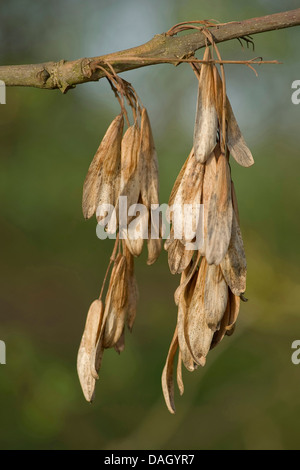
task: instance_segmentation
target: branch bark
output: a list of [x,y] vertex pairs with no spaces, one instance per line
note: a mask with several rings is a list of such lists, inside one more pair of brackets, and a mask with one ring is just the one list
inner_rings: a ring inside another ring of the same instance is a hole
[[[155,65],[163,63],[173,63],[192,56],[197,50],[205,46],[205,36],[199,31],[181,36],[170,37],[164,33],[155,36],[149,42],[134,48],[102,56],[91,58],[83,58],[72,61],[47,62],[39,64],[0,66],[0,79],[4,81],[7,86],[28,86],[46,89],[59,89],[64,93],[78,84],[101,79],[104,75],[103,71],[94,69],[95,64],[104,61],[110,63],[118,73],[150,65]],[[211,29],[215,42],[219,43],[241,37],[300,25],[300,8],[293,10],[257,18],[253,18],[238,22],[233,22],[215,27]]]

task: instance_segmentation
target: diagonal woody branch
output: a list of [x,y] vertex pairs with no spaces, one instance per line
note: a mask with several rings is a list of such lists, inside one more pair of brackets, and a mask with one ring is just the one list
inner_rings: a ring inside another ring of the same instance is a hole
[[[95,64],[103,61],[111,63],[117,73],[150,65],[178,62],[193,55],[195,51],[205,46],[205,36],[199,31],[194,33],[175,37],[169,36],[164,33],[154,36],[149,42],[137,47],[119,52],[92,58],[84,58],[72,61],[47,62],[39,64],[0,66],[0,79],[4,81],[7,86],[28,86],[46,89],[59,89],[64,93],[78,84],[101,79],[104,75],[103,71],[95,68]],[[293,10],[257,18],[249,19],[237,22],[233,22],[218,26],[211,29],[215,42],[218,43],[245,36],[300,25],[300,8]]]

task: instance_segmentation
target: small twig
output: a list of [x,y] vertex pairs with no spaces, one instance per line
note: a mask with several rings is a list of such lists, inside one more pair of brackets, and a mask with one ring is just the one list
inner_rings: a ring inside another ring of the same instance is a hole
[[259,64],[282,64],[282,62],[275,60],[264,61],[264,60],[255,61],[255,59],[241,60],[208,60],[189,58],[172,58],[164,59],[166,58],[144,57],[129,57],[131,56],[125,58],[119,57],[116,59],[113,59],[113,63],[117,59],[117,62],[127,62],[125,61],[136,62],[147,61],[153,63],[154,61],[164,63],[175,63],[177,64],[182,62],[187,63],[222,64],[246,64],[250,63]]
[[225,23],[221,23],[217,20],[212,19],[208,20],[204,20],[186,21],[178,23],[171,28],[167,31],[166,35],[171,36],[172,36],[188,29],[201,29],[194,26],[194,25],[199,24],[203,25],[203,26],[208,28],[210,27],[214,27],[225,26],[230,24],[241,23],[236,21]]
[[[117,73],[142,67],[164,63],[171,63],[190,62],[181,58],[193,56],[198,49],[205,47],[205,40],[201,31],[195,31],[190,34],[177,36],[170,36],[164,33],[155,36],[145,44],[123,51],[92,58],[82,58],[72,61],[46,62],[38,64],[10,65],[0,66],[0,80],[4,81],[7,86],[27,86],[45,89],[59,89],[64,93],[79,84],[99,80],[107,75],[101,70],[93,70],[93,64],[104,62],[111,63]],[[300,25],[300,8],[297,9],[251,19],[223,24],[215,24],[213,28],[214,40],[218,43],[252,35],[287,28]],[[237,61],[222,61],[223,63],[246,63]],[[263,63],[279,63],[275,61],[266,61]]]

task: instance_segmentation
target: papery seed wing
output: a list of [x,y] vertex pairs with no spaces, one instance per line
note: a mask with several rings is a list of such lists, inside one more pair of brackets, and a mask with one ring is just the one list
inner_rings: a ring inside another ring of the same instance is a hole
[[150,211],[148,227],[148,234],[147,245],[148,253],[147,264],[150,265],[154,264],[160,254],[162,246],[162,241],[160,237],[160,217],[157,222]]
[[[218,126],[218,120],[216,108],[214,86],[214,77],[212,64],[202,64],[199,80],[198,94],[196,111],[196,115],[194,131],[194,147],[196,160],[202,163],[204,163],[214,149],[216,142]],[[207,47],[204,54],[203,60],[210,60],[211,56],[209,48]]]
[[224,278],[220,266],[211,265],[207,267],[205,279],[204,298],[204,313],[208,326],[215,332],[219,327],[220,322],[224,314],[227,305],[228,299],[228,288]]
[[88,312],[86,323],[84,331],[78,353],[77,362],[77,369],[80,382],[84,395],[87,401],[91,402],[93,399],[95,388],[95,379],[92,374],[91,368],[92,364],[92,359],[99,334],[103,313],[103,306],[101,301],[97,298],[91,305]]
[[182,235],[182,240],[190,242],[195,237],[198,226],[201,222],[199,217],[200,213],[200,205],[201,201],[204,175],[205,166],[197,161],[195,157],[192,149],[184,172],[176,194],[174,198],[174,219],[176,216],[176,220],[173,220],[175,230],[180,230]]
[[175,292],[174,296],[175,304],[178,305],[179,303],[180,297],[185,288],[192,278],[194,274],[197,269],[198,264],[200,260],[201,255],[198,251],[194,258],[187,267],[186,269],[187,271],[185,279],[181,281],[180,285],[178,287]]
[[180,240],[175,239],[170,245],[168,251],[168,260],[170,272],[173,274],[182,273],[186,268],[189,264],[193,256],[194,252],[193,250],[187,250],[183,244]]
[[115,307],[115,304],[112,303],[112,294],[114,290],[114,287],[117,281],[120,270],[124,268],[124,257],[120,252],[116,258],[111,272],[109,284],[105,299],[105,306],[103,314],[102,322],[96,349],[97,351],[96,355],[99,357],[99,364],[101,363],[101,359],[104,347],[103,344],[104,333],[106,329],[107,321],[109,315],[111,311],[111,309]]
[[178,346],[177,328],[176,328],[169,350],[166,362],[163,370],[162,377],[162,387],[163,393],[168,410],[173,414],[175,413],[174,392],[173,373],[174,363],[174,359]]
[[123,331],[119,339],[115,344],[114,347],[115,349],[119,354],[124,351],[125,347],[125,330],[123,327]]
[[227,129],[228,138],[227,142],[229,150],[234,159],[243,167],[249,167],[254,164],[254,160],[251,152],[246,143],[238,125],[231,106],[229,101],[227,98],[227,106],[226,106],[228,122],[228,131]]
[[178,355],[177,374],[177,383],[180,394],[181,395],[183,395],[184,391],[184,385],[182,375],[182,357],[180,349]]
[[144,240],[142,238],[134,239],[127,238],[126,241],[127,246],[133,256],[138,257],[141,255],[143,247]]
[[127,320],[127,324],[130,331],[132,331],[133,325],[135,320],[137,309],[137,304],[139,296],[138,287],[137,282],[135,276],[131,276],[129,280],[129,294],[128,305]]
[[215,332],[212,340],[210,349],[214,348],[221,342],[225,335],[227,330],[226,329],[229,323],[230,319],[230,299],[228,295],[228,300],[224,315],[221,321],[219,330]]
[[118,342],[123,332],[126,319],[127,311],[127,306],[121,307],[117,310],[113,304],[112,306],[109,315],[107,319],[106,326],[103,336],[103,347],[106,349],[114,347]]
[[237,220],[237,221],[240,226],[240,220],[238,206],[237,198],[235,190],[235,187],[233,181],[231,181],[232,199],[233,210],[234,210]]
[[[128,220],[128,227],[125,238],[126,244],[132,255],[136,257],[140,256],[143,248],[144,240],[148,238],[149,217],[149,213],[146,209],[146,207],[141,205],[140,207],[138,206],[136,212],[140,212],[137,217],[133,217]],[[140,198],[139,203],[140,205]]]
[[194,250],[191,250],[187,249],[185,245],[183,245],[183,249],[181,258],[178,266],[177,267],[177,273],[180,274],[188,267],[194,255]]
[[186,160],[179,173],[173,186],[170,196],[169,200],[168,205],[171,206],[174,204],[174,200],[181,182],[181,181],[191,155],[193,155],[193,151],[192,150],[189,156]]
[[212,329],[208,327],[207,320],[205,315],[204,302],[205,278],[206,277],[207,265],[206,261],[203,257],[199,269],[197,276],[197,280],[188,311],[186,333],[189,339],[192,354],[195,360],[198,364],[203,366],[205,363],[205,359],[209,351],[213,335]]
[[104,334],[106,327],[107,319],[110,313],[111,307],[111,302],[112,290],[120,269],[122,265],[123,261],[123,257],[121,253],[119,253],[116,258],[113,267],[110,278],[110,281],[108,289],[105,300],[105,306],[102,318],[100,330],[98,338],[94,352],[92,356],[92,374],[95,379],[98,379],[98,373],[100,369],[102,361],[104,350],[103,339],[104,341]]
[[147,243],[148,252],[147,265],[151,265],[155,263],[160,254],[162,245],[161,239],[152,239],[150,233]]
[[226,157],[223,153],[220,153],[218,158],[217,167],[216,184],[211,196],[208,209],[207,230],[207,238],[205,244],[205,254],[208,264],[212,264],[219,265],[227,252],[231,237],[232,223],[232,215],[233,211],[232,207],[231,190],[231,179],[229,166]]
[[208,231],[208,217],[211,197],[214,192],[216,184],[217,165],[216,160],[215,153],[212,153],[205,165],[205,170],[203,182],[203,189],[202,198],[204,217],[203,224],[204,224],[203,228],[203,232],[204,244],[201,250],[200,250],[202,255],[205,256],[207,243]]
[[170,247],[174,240],[174,227],[172,226],[170,230],[169,237],[165,239],[164,246],[164,250],[168,251]]
[[123,241],[123,252],[127,262],[128,278],[128,294],[127,317],[127,324],[130,331],[132,330],[136,315],[138,298],[139,297],[138,288],[134,273],[134,260],[133,256],[127,247],[126,243],[127,242]]
[[140,190],[139,158],[140,138],[140,130],[137,124],[135,124],[127,129],[122,141],[121,148],[121,168],[120,191],[120,195],[127,196],[127,201],[128,209],[132,205],[137,203],[139,198]]
[[141,118],[141,134],[140,153],[139,157],[140,163],[140,172],[141,194],[142,203],[150,210],[151,204],[159,204],[159,193],[158,170],[158,161],[152,131],[148,114],[146,108],[143,108]]
[[[235,117],[229,100],[226,95],[226,110],[227,132],[227,144],[230,152],[232,156],[240,165],[244,167],[248,167],[254,164],[254,160],[252,154],[250,150],[247,146],[243,136],[238,125]],[[217,108],[219,120],[221,123],[222,117],[222,81],[218,71],[215,66],[215,79],[217,82],[217,91],[216,96]]]
[[106,304],[105,311],[107,308],[106,319],[105,328],[103,334],[103,347],[108,348],[113,347],[118,341],[123,331],[127,312],[128,290],[128,278],[126,257],[122,256],[119,261],[113,278],[110,283],[109,287],[108,298]]
[[240,306],[240,297],[236,296],[232,293],[230,289],[228,289],[230,302],[230,313],[227,327],[226,328],[226,335],[230,336],[233,333],[237,319],[239,314]]
[[123,115],[119,114],[113,121],[109,127],[91,163],[87,174],[85,180],[83,188],[82,208],[84,217],[88,219],[94,214],[97,206],[99,189],[102,183],[103,169],[104,162],[108,162],[108,166],[119,160],[120,152],[120,148],[124,123]]
[[246,288],[246,282],[247,266],[246,259],[242,237],[235,213],[233,211],[232,233],[230,242],[228,250],[224,258],[221,263],[222,272],[227,284],[230,288],[233,294],[240,296],[240,294],[245,292]]
[[181,260],[182,255],[184,251],[184,247],[180,241],[181,240],[174,239],[172,243],[169,245],[168,252],[168,258],[169,268],[172,274],[176,274],[178,272],[177,270]]
[[186,281],[188,276],[188,269],[186,272],[182,273],[181,280],[181,284],[186,286],[182,290],[178,304],[178,316],[177,321],[178,335],[178,339],[181,356],[182,361],[187,370],[192,371],[195,369],[195,362],[191,353],[191,348],[188,334],[186,333],[187,323],[187,319],[188,311],[190,303],[194,290],[197,278],[197,272],[195,272],[193,276],[186,285]]

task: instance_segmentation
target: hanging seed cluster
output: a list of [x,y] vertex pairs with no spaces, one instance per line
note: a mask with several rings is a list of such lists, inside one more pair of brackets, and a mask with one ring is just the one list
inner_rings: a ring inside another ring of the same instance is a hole
[[[118,209],[119,196],[127,196],[128,206],[141,203],[149,210],[145,218],[149,225],[145,228],[150,232],[151,222],[151,204],[159,204],[158,193],[158,170],[157,157],[147,110],[140,105],[137,95],[130,84],[116,76],[109,75],[108,78],[121,104],[122,112],[111,123],[90,165],[84,184],[82,206],[84,218],[90,218],[96,213],[97,220],[101,223],[101,216],[97,214],[97,206],[104,204],[110,204]],[[141,254],[144,242],[144,230],[141,226],[140,235],[133,240],[129,235],[121,240],[119,236],[119,221],[107,220],[107,231],[118,232],[114,248],[99,298],[91,304],[77,358],[77,370],[86,401],[93,401],[96,381],[105,349],[113,348],[119,353],[124,350],[125,340],[125,326],[132,330],[136,314],[138,295],[138,288],[134,273],[134,258]],[[147,264],[151,265],[155,262],[161,250],[161,238],[151,238],[150,233],[147,240],[148,255]],[[134,123],[130,127],[127,113],[124,106],[124,99],[126,99],[132,111]],[[105,283],[111,267],[111,272],[105,300],[102,300]],[[129,127],[124,134],[124,115]],[[134,218],[128,217],[128,223]]]
[[[180,393],[184,391],[182,376],[182,364],[190,371],[205,365],[208,352],[218,344],[224,337],[233,333],[246,286],[246,260],[240,227],[237,201],[229,163],[230,154],[242,167],[249,167],[254,163],[252,155],[243,138],[226,94],[224,70],[221,65],[221,75],[212,59],[210,48],[206,47],[201,68],[196,63],[192,64],[199,81],[193,147],[176,180],[169,199],[169,207],[176,205],[183,208],[186,204],[203,205],[203,242],[200,248],[187,250],[187,244],[190,240],[176,238],[173,225],[165,244],[171,274],[181,274],[180,283],[175,293],[175,302],[178,308],[177,323],[162,376],[162,385],[165,401],[170,412],[174,414],[174,360],[178,350],[177,382]],[[98,204],[109,203],[118,208],[119,195],[127,196],[129,205],[141,202],[148,208],[148,264],[155,262],[161,250],[161,239],[152,238],[150,232],[152,204],[159,204],[158,193],[158,165],[149,118],[146,109],[141,105],[132,86],[114,74],[107,76],[123,110],[109,127],[88,170],[83,189],[83,214],[88,219],[96,212],[98,223],[101,219],[97,213]],[[134,273],[134,257],[140,256],[143,246],[144,238],[120,240],[118,235],[99,299],[91,303],[78,355],[78,373],[86,400],[92,401],[104,350],[113,347],[119,352],[123,351],[125,326],[132,330],[137,308],[138,291]],[[135,124],[130,126],[124,104],[125,98],[131,108]],[[102,298],[105,282],[111,268],[110,278],[104,302]],[[118,231],[119,225],[112,224],[108,221],[107,231]],[[182,210],[181,225],[188,223]],[[124,116],[129,127],[124,134]]]
[[253,157],[244,140],[223,87],[223,83],[216,66],[210,63],[211,57],[210,50],[207,46],[203,59],[209,63],[201,65],[196,113],[193,148],[180,172],[172,190],[169,203],[183,205],[191,202],[203,204],[203,247],[197,251],[186,250],[181,240],[171,238],[164,244],[168,254],[170,272],[182,274],[180,284],[175,293],[175,302],[178,307],[177,324],[162,376],[162,387],[167,407],[172,414],[175,410],[174,399],[173,366],[176,353],[178,349],[177,383],[181,395],[184,390],[182,378],[182,364],[190,371],[205,365],[208,352],[218,344],[225,336],[233,333],[240,306],[240,301],[246,289],[246,260],[240,227],[237,202],[229,164],[229,154],[242,166],[249,167],[254,163]]

